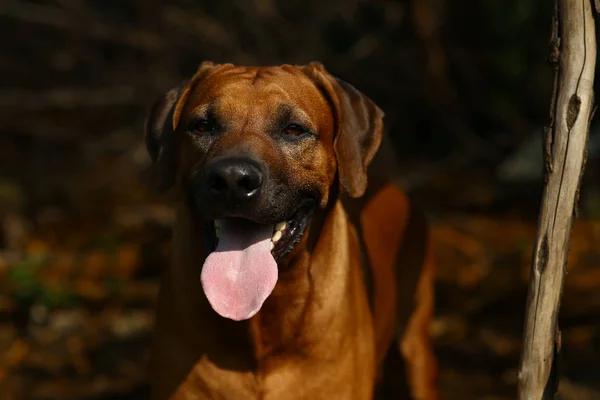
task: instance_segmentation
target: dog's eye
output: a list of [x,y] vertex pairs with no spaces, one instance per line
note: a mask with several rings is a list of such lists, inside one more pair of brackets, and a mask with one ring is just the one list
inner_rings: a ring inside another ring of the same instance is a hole
[[204,119],[206,120],[202,120],[194,121],[190,126],[189,131],[192,133],[202,135],[200,134],[205,134],[214,132],[216,125],[213,121],[208,120]]
[[300,136],[307,133],[308,131],[304,128],[296,124],[289,124],[284,130],[285,134],[293,136]]

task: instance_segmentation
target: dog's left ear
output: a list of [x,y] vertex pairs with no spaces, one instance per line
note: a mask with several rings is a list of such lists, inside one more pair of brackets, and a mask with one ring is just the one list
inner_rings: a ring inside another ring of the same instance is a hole
[[378,149],[382,138],[384,113],[373,101],[349,84],[329,74],[321,63],[313,62],[304,68],[304,72],[317,84],[327,97],[334,111],[335,131],[334,148],[338,165],[339,178],[342,185],[351,197],[359,197],[363,195],[367,186],[367,169]]

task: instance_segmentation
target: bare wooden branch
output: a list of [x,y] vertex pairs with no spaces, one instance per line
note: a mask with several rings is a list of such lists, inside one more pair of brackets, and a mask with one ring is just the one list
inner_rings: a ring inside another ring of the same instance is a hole
[[557,78],[550,113],[551,120],[546,139],[546,183],[542,199],[536,243],[533,258],[527,304],[523,345],[519,373],[519,399],[524,400],[552,399],[556,391],[558,380],[556,369],[556,356],[560,351],[560,334],[557,321],[568,252],[570,234],[575,213],[578,189],[583,173],[589,127],[593,106],[593,87],[596,56],[596,42],[592,0],[557,0],[558,7],[557,11],[558,37],[553,37],[553,44],[558,50],[558,54],[553,54],[551,59],[558,59]]

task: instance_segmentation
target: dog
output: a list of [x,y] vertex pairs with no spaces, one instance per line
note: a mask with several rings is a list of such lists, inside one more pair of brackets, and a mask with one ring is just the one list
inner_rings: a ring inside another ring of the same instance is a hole
[[320,62],[301,66],[248,67],[203,62],[192,78],[164,94],[151,108],[145,126],[145,142],[151,161],[149,180],[158,193],[170,192],[175,206],[172,265],[162,274],[149,374],[152,400],[231,399],[355,399],[392,398],[437,399],[436,364],[428,333],[434,305],[434,272],[427,226],[423,215],[393,182],[394,163],[383,125],[383,112],[370,99],[349,84],[329,74]]

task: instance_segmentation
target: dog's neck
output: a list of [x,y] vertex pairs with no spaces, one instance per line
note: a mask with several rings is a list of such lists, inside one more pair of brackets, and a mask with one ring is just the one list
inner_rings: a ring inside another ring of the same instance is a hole
[[[358,250],[353,232],[341,203],[337,198],[325,209],[316,211],[302,240],[284,262],[279,263],[279,276],[277,285],[256,316],[245,322],[234,322],[218,316],[211,308],[202,291],[200,275],[206,252],[203,227],[194,221],[187,207],[182,205],[178,209],[174,232],[173,264],[165,277],[163,285],[171,286],[164,289],[169,292],[172,309],[182,325],[180,332],[190,333],[189,341],[203,340],[205,335],[217,335],[219,340],[231,339],[242,353],[248,352],[252,359],[261,360],[301,339],[311,348],[310,343],[322,342],[323,335],[344,330],[331,323],[340,324],[346,319],[339,316],[349,308],[335,301],[356,301],[345,295],[356,282],[357,268],[351,269],[349,259],[359,259],[349,252]],[[346,237],[340,237],[340,232],[348,233]],[[201,348],[207,344],[197,343]],[[311,265],[319,265],[318,270]],[[348,241],[356,243],[349,246]]]

